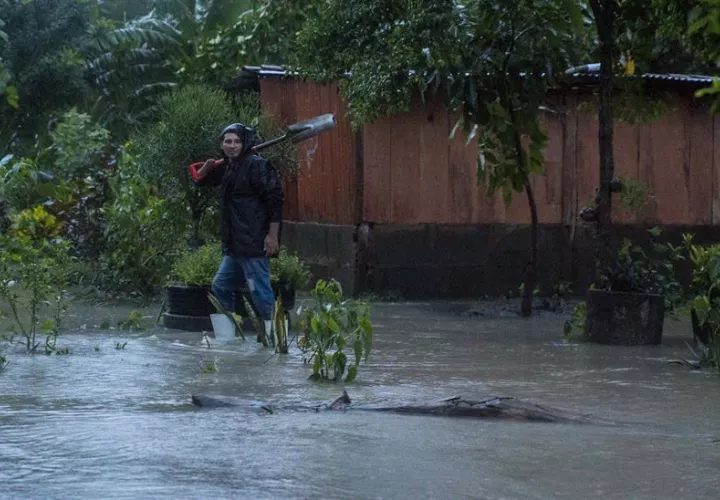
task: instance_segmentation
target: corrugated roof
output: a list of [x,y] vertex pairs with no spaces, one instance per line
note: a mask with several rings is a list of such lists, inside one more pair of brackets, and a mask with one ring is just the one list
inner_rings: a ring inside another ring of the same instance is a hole
[[[675,74],[671,73],[665,74],[647,73],[639,76],[646,80],[650,80],[672,82],[694,84],[712,84],[715,77],[707,75]],[[250,72],[257,73],[260,77],[277,76],[281,77],[298,76],[298,72],[288,72],[282,66],[270,65],[262,65],[260,66],[244,66],[242,70]],[[581,81],[596,80],[600,77],[597,72],[575,72],[566,76]],[[350,77],[349,71],[345,76]]]
[[[650,80],[668,81],[684,83],[711,84],[713,81],[714,77],[706,75],[697,75],[675,74],[670,73],[666,74],[647,73],[640,75],[643,79]],[[598,73],[580,72],[572,73],[568,76],[570,76],[576,79],[590,79],[595,80],[599,79]]]

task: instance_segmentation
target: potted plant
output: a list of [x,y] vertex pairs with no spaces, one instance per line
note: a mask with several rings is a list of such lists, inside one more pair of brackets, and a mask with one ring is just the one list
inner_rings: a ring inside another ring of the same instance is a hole
[[587,341],[596,343],[616,345],[641,345],[661,343],[666,310],[673,310],[682,297],[682,290],[675,277],[674,262],[684,258],[681,252],[681,247],[656,242],[654,238],[660,235],[660,230],[655,228],[650,230],[653,239],[649,253],[625,240],[618,253],[615,261],[602,275],[602,287],[589,289],[587,295],[586,322]]
[[163,323],[166,327],[193,331],[208,330],[213,328],[209,316],[217,311],[208,298],[213,278],[220,264],[221,256],[219,243],[213,242],[204,245],[193,251],[189,250],[183,253],[173,267],[170,282],[165,289]]
[[685,233],[684,240],[692,264],[691,295],[692,300],[691,309],[691,321],[694,340],[707,348],[714,340],[713,333],[720,325],[716,324],[717,311],[720,311],[720,245],[697,245],[692,242],[693,236]]
[[282,303],[284,310],[292,310],[295,306],[296,297],[297,291],[305,287],[309,280],[310,276],[309,267],[301,261],[297,254],[290,254],[285,247],[281,247],[277,257],[272,259],[270,264],[271,276],[271,283],[275,296],[281,298]]

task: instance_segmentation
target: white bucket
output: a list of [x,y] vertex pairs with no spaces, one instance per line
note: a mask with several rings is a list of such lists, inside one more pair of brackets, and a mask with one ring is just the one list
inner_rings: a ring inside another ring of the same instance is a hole
[[226,342],[235,340],[235,333],[236,327],[233,321],[224,314],[217,313],[210,315],[214,333],[216,340]]

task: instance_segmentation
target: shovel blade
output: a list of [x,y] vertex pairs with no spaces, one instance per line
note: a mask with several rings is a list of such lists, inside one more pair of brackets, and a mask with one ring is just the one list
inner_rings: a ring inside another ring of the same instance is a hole
[[335,127],[336,123],[334,115],[331,113],[327,113],[310,119],[298,122],[292,125],[288,126],[288,134],[292,142],[295,143],[305,140],[318,135],[323,131],[331,129]]

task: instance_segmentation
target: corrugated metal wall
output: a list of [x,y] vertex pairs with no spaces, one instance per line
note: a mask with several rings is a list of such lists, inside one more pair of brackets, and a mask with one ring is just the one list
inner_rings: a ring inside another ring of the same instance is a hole
[[301,144],[298,152],[301,174],[296,180],[286,183],[286,200],[285,219],[299,221],[338,224],[353,224],[359,216],[356,211],[358,187],[356,168],[356,139],[346,115],[346,109],[339,97],[338,84],[323,85],[292,79],[266,78],[261,80],[261,94],[264,109],[275,115],[277,121],[285,125],[326,113],[333,113],[337,121],[337,127]]
[[[340,98],[337,85],[325,85],[271,77],[260,81],[265,109],[276,112],[283,122],[288,123],[327,112],[335,113],[339,127],[305,144],[300,152],[302,176],[288,186],[286,220],[350,225],[361,221],[400,224],[435,223],[441,224],[526,223],[531,219],[525,193],[515,193],[512,203],[506,207],[499,196],[487,197],[477,182],[477,144],[465,145],[462,134],[449,142],[448,137],[456,120],[440,103],[418,104],[406,115],[387,118],[365,126],[362,132],[362,166],[356,159],[357,140],[345,116],[346,109]],[[697,100],[679,97],[673,110],[652,124],[616,126],[614,143],[616,175],[635,178],[648,183],[653,197],[641,214],[625,214],[615,200],[614,219],[620,223],[720,224],[720,188],[716,180],[720,166],[720,142],[715,146],[715,120]],[[577,111],[579,94],[562,95],[562,113],[545,115],[545,122],[549,135],[549,145],[545,152],[546,174],[532,178],[541,223],[572,223],[580,209],[594,198],[598,180],[597,122],[594,115]]]

